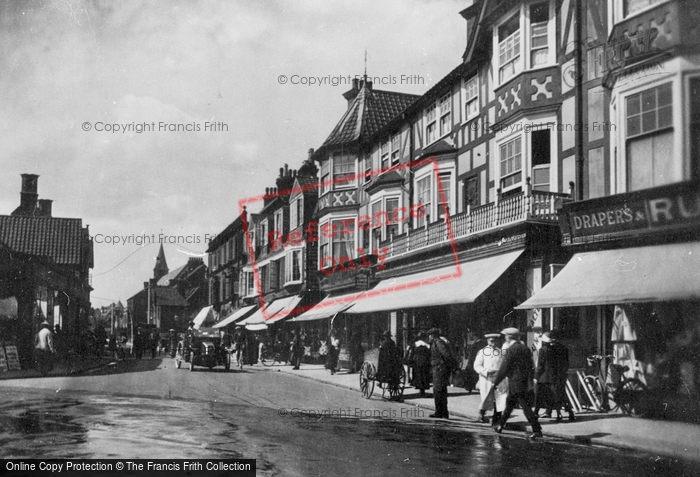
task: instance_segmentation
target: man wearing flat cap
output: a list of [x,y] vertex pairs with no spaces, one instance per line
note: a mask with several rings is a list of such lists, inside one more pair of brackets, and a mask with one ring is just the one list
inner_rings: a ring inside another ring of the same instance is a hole
[[430,415],[431,418],[449,418],[448,405],[448,388],[450,376],[455,367],[449,342],[445,338],[440,336],[440,330],[436,328],[432,328],[428,333],[430,339],[431,349],[431,367],[433,383],[433,391],[435,407],[435,413]]
[[475,372],[479,375],[478,387],[480,392],[481,400],[479,409],[480,415],[477,422],[488,423],[486,412],[493,407],[492,425],[497,425],[503,412],[505,409],[508,391],[507,384],[507,380],[505,380],[497,387],[493,384],[497,373],[501,366],[502,360],[502,351],[497,345],[497,341],[500,337],[500,333],[490,333],[483,336],[487,339],[487,346],[479,350],[475,358],[473,367]]
[[527,395],[534,371],[532,354],[529,348],[519,340],[520,333],[517,328],[506,328],[500,332],[505,336],[505,342],[503,346],[503,361],[494,381],[495,387],[507,377],[509,394],[507,399],[506,406],[499,425],[495,428],[496,432],[501,433],[516,404],[519,403],[534,432],[529,437],[538,438],[542,437],[541,428],[537,416],[528,405]]

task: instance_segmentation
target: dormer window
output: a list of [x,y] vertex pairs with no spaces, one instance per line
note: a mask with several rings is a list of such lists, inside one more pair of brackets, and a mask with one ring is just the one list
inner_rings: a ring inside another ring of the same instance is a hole
[[518,12],[498,28],[499,56],[499,82],[502,83],[519,73],[521,69],[520,56],[520,17]]

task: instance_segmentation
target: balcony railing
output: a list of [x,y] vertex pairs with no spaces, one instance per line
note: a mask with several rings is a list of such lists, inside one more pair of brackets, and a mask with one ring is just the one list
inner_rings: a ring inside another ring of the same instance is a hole
[[[453,240],[457,240],[473,234],[482,232],[506,225],[530,220],[549,221],[554,222],[558,221],[558,211],[563,203],[571,200],[570,194],[556,193],[532,190],[529,194],[525,192],[503,198],[498,198],[496,202],[473,208],[468,208],[465,212],[451,216],[449,220]],[[391,239],[380,243],[380,248],[388,248],[387,259],[413,251],[450,241],[449,231],[445,220],[441,220],[397,236]]]

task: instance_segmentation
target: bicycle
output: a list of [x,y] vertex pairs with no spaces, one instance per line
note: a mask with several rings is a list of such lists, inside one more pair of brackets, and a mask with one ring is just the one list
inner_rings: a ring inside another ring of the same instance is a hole
[[260,362],[265,366],[271,366],[277,363],[288,365],[289,359],[288,355],[285,351],[281,346],[275,346],[273,347],[265,346],[260,357]]
[[[647,391],[647,387],[640,379],[624,377],[624,373],[630,368],[610,362],[607,367],[607,374],[604,373],[601,363],[603,359],[612,359],[612,356],[590,355],[587,359],[593,374],[586,375],[584,381],[593,400],[594,406],[600,411],[605,412],[619,410],[625,415],[634,416],[642,415],[639,406],[641,395]],[[611,402],[615,404],[613,408],[609,407]]]

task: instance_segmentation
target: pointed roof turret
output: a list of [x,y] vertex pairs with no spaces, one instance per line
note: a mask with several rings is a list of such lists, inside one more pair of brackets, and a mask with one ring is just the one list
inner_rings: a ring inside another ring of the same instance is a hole
[[410,94],[379,90],[373,89],[372,83],[367,77],[353,80],[353,88],[342,95],[347,99],[349,104],[348,108],[321,147],[313,153],[313,158],[317,160],[323,159],[327,153],[328,149],[346,147],[352,147],[367,139],[413,103],[419,96]]
[[157,281],[169,272],[164,253],[163,245],[161,243],[154,270],[154,279]]

